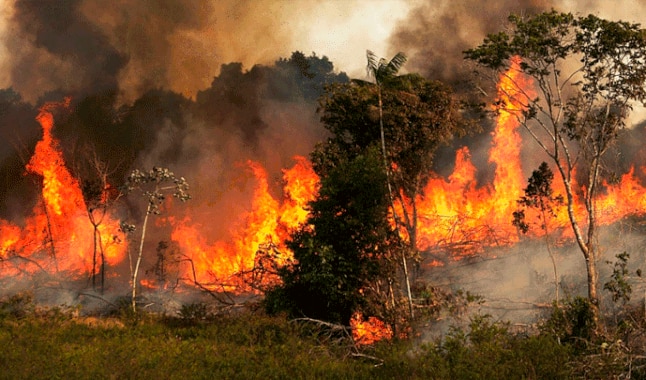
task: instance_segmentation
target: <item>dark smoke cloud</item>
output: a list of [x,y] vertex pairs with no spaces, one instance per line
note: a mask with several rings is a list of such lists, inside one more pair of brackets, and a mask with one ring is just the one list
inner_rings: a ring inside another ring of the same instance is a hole
[[390,38],[391,50],[406,52],[409,58],[406,66],[409,71],[419,72],[431,79],[436,79],[455,85],[460,84],[469,72],[464,63],[462,51],[477,46],[488,33],[497,32],[503,27],[510,13],[531,14],[550,9],[550,4],[544,0],[504,1],[486,2],[466,0],[453,1],[442,0],[424,3],[411,11],[406,19],[401,22]]
[[284,50],[293,37],[284,20],[298,17],[297,9],[284,1],[259,1],[143,0],[139,1],[117,0],[107,2],[100,0],[66,0],[54,1],[8,0],[10,17],[4,37],[9,56],[3,57],[4,65],[10,68],[11,85],[27,99],[34,102],[46,92],[59,90],[69,95],[84,95],[101,91],[118,91],[119,102],[132,102],[148,90],[155,88],[166,88],[190,96],[207,87],[221,65],[231,62],[241,62],[250,67],[257,63],[270,64],[281,54],[290,54]]
[[127,62],[127,57],[112,46],[105,35],[82,14],[79,0],[67,0],[40,2],[27,0],[17,0],[14,5],[14,12],[12,23],[17,33],[8,41],[9,50],[14,52],[11,72],[12,82],[16,88],[29,93],[42,91],[41,84],[52,89],[63,89],[70,92],[83,94],[90,89],[95,92],[117,89],[117,75]]
[[[256,65],[247,71],[237,62],[224,65],[209,87],[201,91],[192,99],[171,90],[149,89],[129,104],[120,104],[117,91],[103,91],[73,99],[71,109],[57,113],[54,134],[60,141],[66,163],[82,183],[96,180],[91,161],[95,156],[109,168],[109,183],[118,186],[133,168],[148,169],[154,166],[166,166],[189,181],[193,198],[185,207],[196,221],[207,225],[205,235],[215,239],[224,235],[232,228],[230,223],[248,210],[252,192],[256,183],[250,170],[246,165],[247,159],[259,162],[268,172],[271,191],[279,198],[281,194],[281,169],[293,166],[293,155],[307,156],[316,142],[322,139],[324,131],[318,122],[316,100],[322,93],[326,83],[349,80],[345,74],[335,72],[333,63],[326,58],[294,52],[291,56],[276,60],[272,65]],[[22,155],[22,162],[12,148],[8,146],[3,170],[0,175],[7,177],[0,182],[0,196],[19,188],[33,186],[33,178],[24,175],[24,163],[28,160],[39,137],[39,128],[34,125],[35,108],[21,102],[17,93],[6,90],[7,104],[23,117],[20,121],[31,127]],[[13,117],[0,120],[0,131],[11,131]],[[0,206],[0,216],[13,219],[7,202]],[[14,202],[25,211],[31,202]],[[35,192],[21,192],[35,199]]]
[[[510,13],[523,14],[532,14],[550,9],[550,2],[538,0],[482,2],[469,0],[452,1],[441,0],[442,1],[424,2],[411,10],[406,18],[399,23],[390,38],[390,50],[404,52],[407,56],[406,70],[420,73],[430,79],[439,80],[452,86],[460,97],[473,102],[484,102],[482,91],[474,86],[473,67],[463,59],[463,51],[481,44],[487,34],[500,31],[504,26]],[[469,146],[472,160],[478,169],[477,178],[479,184],[490,183],[493,177],[495,166],[488,163],[489,151],[491,144],[491,131],[494,125],[482,120],[483,131],[452,142],[450,146],[441,148],[436,156],[434,170],[445,177],[454,169],[455,149],[464,146]],[[481,89],[491,97],[496,94],[494,84],[489,82],[483,83],[477,82]]]

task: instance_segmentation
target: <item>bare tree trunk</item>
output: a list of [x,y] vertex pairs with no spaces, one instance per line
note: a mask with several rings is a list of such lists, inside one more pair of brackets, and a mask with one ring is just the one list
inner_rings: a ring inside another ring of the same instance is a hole
[[101,293],[102,295],[105,289],[105,259],[103,243],[100,232],[97,227],[97,229],[98,245],[101,263],[100,270],[101,277],[100,281]]
[[96,290],[97,260],[97,238],[98,240],[97,231],[97,226],[91,220],[93,227],[93,251],[92,272],[91,274],[92,278],[92,286],[93,290]]
[[[379,116],[380,128],[382,151],[387,180],[388,193],[396,229],[399,233],[399,222],[396,210],[390,176],[390,165],[389,165],[386,151],[384,127],[383,126],[383,107],[380,84],[377,81],[378,96]],[[414,313],[408,267],[407,263],[406,250],[402,249],[402,262],[409,305],[409,312],[412,320],[414,317]]]
[[49,236],[49,240],[51,252],[51,256],[54,262],[56,274],[59,270],[58,265],[56,254],[56,250],[55,246],[53,233],[52,228],[51,221],[48,210],[47,211],[47,206],[45,202],[43,202],[43,207],[46,218],[47,224],[47,231]]
[[143,249],[146,232],[147,223],[150,215],[151,211],[152,204],[149,202],[144,220],[142,227],[142,232],[136,265],[132,274],[132,306],[133,312],[136,312],[136,297],[137,281],[138,273],[143,253]]
[[555,291],[555,299],[556,307],[559,308],[559,291],[560,283],[559,285],[557,265],[555,254],[552,249],[551,243],[549,237],[549,229],[547,224],[547,220],[546,205],[541,200],[541,206],[540,210],[542,215],[543,223],[543,232],[545,237],[545,241],[546,247],[552,263],[553,268]]

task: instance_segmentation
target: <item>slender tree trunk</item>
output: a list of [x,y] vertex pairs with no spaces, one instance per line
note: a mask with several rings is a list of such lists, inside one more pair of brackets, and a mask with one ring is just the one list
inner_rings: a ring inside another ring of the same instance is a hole
[[[396,229],[399,233],[399,223],[396,211],[391,180],[390,167],[387,156],[385,141],[385,134],[383,124],[383,107],[380,84],[377,82],[378,97],[379,117],[382,151],[387,180],[388,191]],[[409,312],[412,320],[414,317],[414,313],[408,267],[407,263],[406,250],[402,248],[402,262],[409,306]]]
[[49,236],[49,240],[51,252],[51,256],[53,260],[55,265],[55,270],[57,274],[59,270],[58,265],[56,254],[56,250],[54,240],[53,232],[50,218],[46,203],[43,203],[43,207],[46,218],[47,226],[47,231]]
[[541,199],[540,210],[542,215],[543,223],[543,230],[545,238],[545,242],[547,250],[551,260],[553,268],[554,281],[555,287],[555,297],[556,307],[559,308],[559,291],[560,283],[559,285],[557,265],[555,254],[552,249],[551,244],[549,237],[549,229],[547,223],[547,219],[546,206]]
[[93,290],[96,290],[97,260],[97,237],[98,239],[97,232],[98,234],[97,226],[95,223],[91,223],[93,224],[93,252],[92,273],[92,286]]
[[[570,222],[575,238],[575,240],[583,255],[586,263],[588,294],[588,300],[590,303],[594,328],[598,328],[599,314],[599,303],[597,291],[597,286],[598,276],[596,264],[596,248],[594,245],[594,238],[596,219],[594,212],[594,202],[593,200],[594,190],[593,186],[586,196],[585,202],[588,220],[588,228],[586,236],[583,234],[577,220],[574,209],[574,197],[572,187],[572,183],[561,162],[555,156],[555,162],[562,178],[565,189],[567,200],[567,211]],[[571,174],[571,166],[569,171]],[[590,170],[594,170],[593,166]]]
[[149,202],[144,220],[142,227],[142,232],[138,254],[136,264],[132,276],[132,306],[133,312],[136,312],[136,297],[137,281],[138,273],[143,253],[143,248],[145,239],[146,231],[147,224],[151,210],[152,204]]
[[105,256],[104,252],[103,241],[102,241],[100,232],[97,228],[99,251],[101,263],[100,272],[101,276],[100,280],[101,294],[103,294],[105,289]]

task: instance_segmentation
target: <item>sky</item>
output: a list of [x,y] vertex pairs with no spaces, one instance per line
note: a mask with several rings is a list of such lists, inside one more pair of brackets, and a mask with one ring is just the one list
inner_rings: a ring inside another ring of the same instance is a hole
[[[99,76],[106,86],[118,82],[124,101],[132,100],[150,87],[164,87],[191,97],[209,85],[223,63],[241,62],[247,70],[255,64],[269,64],[296,51],[328,56],[337,69],[359,78],[365,76],[365,51],[370,49],[380,56],[389,57],[402,50],[410,59],[406,69],[441,77],[457,75],[453,68],[460,65],[462,50],[481,42],[486,33],[498,31],[502,27],[509,12],[527,12],[550,9],[595,14],[608,19],[620,19],[641,23],[646,21],[646,0],[599,1],[589,0],[535,0],[482,2],[474,0],[220,0],[138,0],[0,0],[0,88],[13,87],[27,99],[33,101],[43,92],[57,88],[77,89],[96,83]],[[62,31],[60,38],[48,38]]]
[[[80,32],[100,34],[104,47],[90,46],[85,51],[100,50],[109,45],[126,56],[127,62],[116,70],[125,99],[134,99],[147,85],[145,81],[156,82],[189,96],[208,86],[223,63],[241,62],[247,70],[255,64],[269,64],[298,50],[308,55],[313,52],[328,56],[338,68],[353,76],[364,76],[366,48],[384,55],[388,53],[388,38],[396,24],[402,20],[415,2],[396,0],[367,1],[363,0],[225,1],[138,1],[120,0],[110,1],[111,7],[106,8],[103,0],[61,0],[75,10],[76,18],[67,23],[80,52],[86,42],[73,31],[76,27]],[[40,21],[34,21],[32,15],[19,15],[17,8],[47,7],[56,1],[0,0],[0,89],[12,86],[27,98],[34,100],[39,92],[61,85],[81,86],[77,65],[84,62],[75,62],[51,44],[63,45],[64,41],[50,41],[50,46],[42,46],[39,24],[54,23],[50,18],[61,11],[44,11]]]

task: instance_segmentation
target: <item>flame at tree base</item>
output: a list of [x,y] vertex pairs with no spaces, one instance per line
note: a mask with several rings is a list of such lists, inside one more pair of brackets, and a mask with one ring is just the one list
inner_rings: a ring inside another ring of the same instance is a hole
[[[487,247],[514,244],[521,238],[511,221],[526,182],[520,158],[521,137],[516,130],[519,126],[516,117],[522,107],[511,100],[517,96],[527,96],[532,84],[521,76],[517,61],[508,73],[501,77],[500,94],[507,106],[500,110],[488,160],[495,168],[494,180],[490,185],[477,186],[476,171],[467,146],[456,151],[455,170],[448,178],[432,177],[416,202],[418,219],[417,244],[419,250],[427,252],[438,250],[451,253],[453,259],[480,252]],[[178,248],[178,276],[188,287],[197,284],[213,291],[220,290],[236,292],[253,291],[245,275],[258,268],[278,267],[294,260],[284,243],[292,231],[308,219],[307,204],[316,197],[319,180],[307,159],[297,156],[293,168],[283,170],[283,198],[277,199],[271,195],[266,171],[259,162],[248,161],[247,166],[256,182],[249,210],[234,221],[227,240],[210,240],[188,214],[179,218],[168,217],[163,221],[170,230],[170,239]],[[0,219],[0,277],[5,278],[37,272],[86,274],[98,271],[92,256],[96,245],[104,248],[105,264],[116,266],[126,261],[127,244],[116,239],[118,228],[117,218],[110,214],[104,219],[96,234],[88,218],[86,205],[78,182],[66,168],[57,142],[52,135],[54,107],[68,107],[68,102],[42,106],[37,119],[43,128],[43,136],[26,168],[28,172],[42,179],[42,198],[20,225]],[[646,176],[646,167],[632,169],[613,184],[605,183],[598,201],[598,223],[608,225],[629,215],[646,215],[646,188],[637,176]],[[388,327],[374,317],[355,315],[352,320],[354,340],[368,344],[393,336]],[[563,206],[548,228],[553,231],[561,231],[561,238],[571,237],[567,212]],[[277,282],[277,276],[253,277],[266,287]],[[166,286],[161,282],[143,278],[141,284],[152,289]],[[574,208],[576,216],[585,215],[585,206],[576,198]],[[555,179],[555,193],[563,194],[560,181]],[[265,250],[270,254],[259,255],[259,250]]]
[[388,340],[392,339],[393,335],[392,329],[381,320],[373,316],[371,316],[364,320],[362,313],[355,313],[352,317],[350,323],[353,338],[356,344],[361,345],[370,345],[382,340]]

